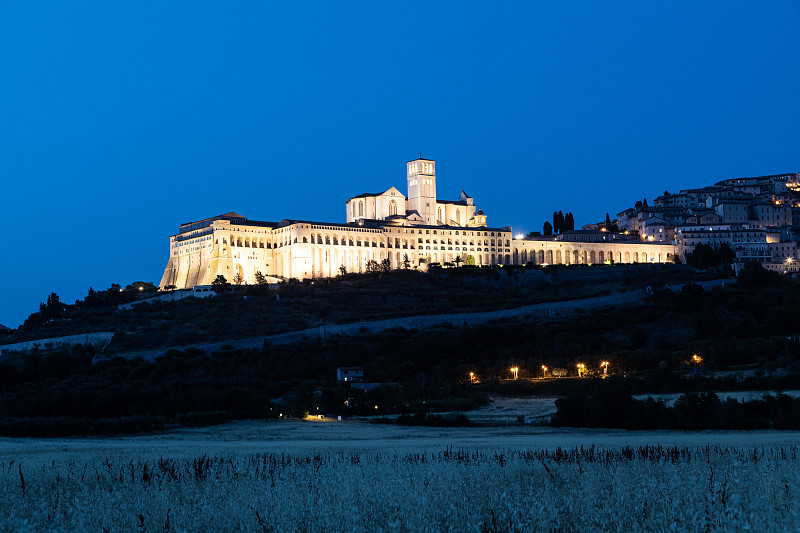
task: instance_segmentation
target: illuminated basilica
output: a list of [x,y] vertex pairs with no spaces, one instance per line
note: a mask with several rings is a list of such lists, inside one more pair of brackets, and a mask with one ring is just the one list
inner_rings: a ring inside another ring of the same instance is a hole
[[177,234],[170,237],[170,257],[160,283],[161,287],[189,288],[199,285],[209,285],[220,274],[229,282],[254,284],[258,274],[271,281],[333,277],[343,272],[365,272],[370,264],[383,264],[390,268],[420,268],[432,263],[465,263],[480,266],[522,264],[585,264],[609,262],[672,262],[675,245],[664,243],[649,243],[600,232],[569,232],[553,237],[513,238],[511,227],[488,227],[486,215],[463,190],[455,201],[437,199],[435,161],[420,158],[406,163],[408,197],[393,186],[383,192],[359,194],[346,201],[346,223],[339,223],[284,219],[279,222],[255,221],[233,212],[181,225]]

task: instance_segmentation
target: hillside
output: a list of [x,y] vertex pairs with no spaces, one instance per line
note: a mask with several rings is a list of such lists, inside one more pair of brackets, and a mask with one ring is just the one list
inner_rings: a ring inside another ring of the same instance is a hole
[[715,274],[700,273],[681,265],[612,265],[588,267],[509,268],[475,269],[468,268],[436,270],[429,275],[414,271],[399,271],[370,275],[349,275],[344,279],[319,280],[312,283],[282,284],[268,289],[258,286],[248,286],[240,294],[201,299],[191,298],[179,301],[144,303],[129,309],[119,309],[115,291],[106,291],[109,300],[95,296],[77,302],[67,308],[59,318],[43,324],[28,324],[4,338],[3,343],[9,343],[101,331],[115,332],[115,337],[105,352],[109,354],[180,346],[197,342],[222,341],[296,331],[325,324],[338,324],[399,317],[506,309],[544,302],[577,299],[663,284],[705,279]]
[[[558,396],[592,391],[602,379],[540,379],[542,366],[568,369],[574,377],[576,363],[584,363],[590,375],[598,376],[601,361],[609,361],[611,374],[628,377],[620,383],[634,393],[698,390],[758,390],[799,388],[800,384],[800,342],[793,314],[800,291],[800,282],[768,274],[749,275],[744,271],[740,287],[705,291],[693,284],[678,292],[658,290],[644,303],[539,319],[519,319],[464,328],[444,326],[418,331],[397,330],[354,337],[333,337],[248,350],[224,348],[208,355],[196,350],[173,350],[151,362],[116,357],[92,365],[93,352],[79,347],[47,354],[34,354],[0,363],[0,433],[20,435],[149,431],[174,425],[200,425],[232,419],[299,416],[307,412],[342,416],[408,413],[424,410],[466,411],[482,404],[493,394]],[[366,381],[384,385],[365,392],[336,383],[336,367],[363,366]],[[719,371],[747,364],[752,376],[744,381]],[[691,363],[692,354],[701,354],[704,363],[695,370]],[[519,367],[519,379],[510,379],[510,367]],[[214,305],[236,306],[221,299]],[[452,283],[451,278],[430,283]]]

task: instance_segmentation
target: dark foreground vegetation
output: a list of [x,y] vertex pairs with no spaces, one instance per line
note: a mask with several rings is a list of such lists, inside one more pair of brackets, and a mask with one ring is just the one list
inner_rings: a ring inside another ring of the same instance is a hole
[[[638,414],[639,404],[623,399],[619,403],[631,409],[609,419],[577,414],[594,408],[598,379],[540,379],[542,366],[567,369],[574,376],[577,363],[585,364],[589,375],[598,375],[601,361],[609,361],[609,372],[624,382],[626,394],[800,388],[800,341],[794,313],[800,294],[800,282],[756,270],[743,273],[738,287],[705,291],[691,284],[678,293],[657,288],[647,302],[543,319],[491,323],[463,328],[444,326],[420,331],[395,330],[352,337],[332,337],[289,345],[267,345],[255,350],[224,349],[208,354],[195,349],[171,350],[152,361],[111,356],[97,357],[90,346],[0,359],[0,433],[7,435],[42,435],[132,433],[186,425],[206,425],[234,419],[303,416],[308,413],[338,416],[405,415],[405,423],[434,423],[436,411],[467,411],[486,403],[490,394],[577,396],[566,401],[559,424],[582,425],[601,419],[607,427],[637,427],[635,419],[666,420],[657,427],[695,427],[664,406],[643,406],[663,413]],[[795,404],[778,397],[775,405],[738,407],[721,401],[726,414],[719,420],[756,420],[747,427],[793,427]],[[344,366],[363,366],[365,381],[378,385],[370,390],[358,390],[336,382],[336,368]],[[715,402],[712,396],[699,396],[704,409]],[[519,379],[510,380],[510,367],[519,367]],[[697,427],[733,427],[705,421]],[[722,373],[733,368],[747,369],[747,374]],[[702,355],[702,364],[691,363],[693,354]],[[778,407],[789,415],[770,415]],[[480,308],[480,302],[471,302],[469,308]]]
[[630,429],[678,429],[689,430],[712,429],[740,430],[747,429],[767,429],[800,430],[800,399],[781,394],[774,395],[766,394],[759,400],[741,401],[731,398],[722,401],[714,392],[689,392],[682,395],[671,406],[662,401],[652,399],[638,400],[632,397],[626,380],[613,378],[601,384],[590,394],[577,394],[556,400],[557,412],[552,419],[552,425],[559,426]]

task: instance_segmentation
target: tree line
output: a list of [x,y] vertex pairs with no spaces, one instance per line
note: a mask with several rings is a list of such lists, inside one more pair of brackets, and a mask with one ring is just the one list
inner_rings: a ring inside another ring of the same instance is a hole
[[560,234],[566,231],[574,230],[575,223],[573,214],[570,211],[565,214],[561,211],[554,211],[552,219],[552,225],[549,221],[545,221],[543,228],[543,235],[547,236]]
[[592,393],[572,395],[556,401],[557,411],[550,422],[555,426],[627,429],[671,429],[694,430],[719,429],[725,430],[738,429],[800,429],[800,399],[781,394],[763,396],[760,400],[742,401],[732,398],[722,400],[714,391],[683,393],[672,405],[652,399],[638,400],[632,397],[628,384],[622,379],[612,378],[600,384]]
[[86,297],[76,300],[74,304],[66,304],[61,301],[59,295],[54,292],[50,293],[45,302],[40,303],[39,310],[29,315],[23,323],[20,329],[31,330],[57,321],[70,311],[85,309],[93,309],[108,306],[115,306],[134,301],[145,295],[149,295],[158,291],[158,287],[149,282],[137,281],[124,287],[113,282],[107,290],[96,291],[90,285]]

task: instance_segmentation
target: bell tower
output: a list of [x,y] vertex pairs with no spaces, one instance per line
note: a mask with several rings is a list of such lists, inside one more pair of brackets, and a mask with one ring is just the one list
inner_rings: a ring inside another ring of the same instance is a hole
[[425,225],[436,225],[436,184],[435,161],[426,159],[420,158],[407,162],[408,209],[417,212],[423,220]]

